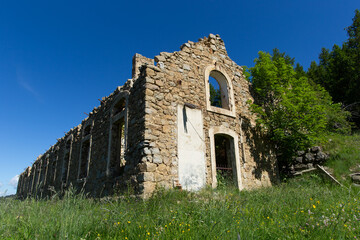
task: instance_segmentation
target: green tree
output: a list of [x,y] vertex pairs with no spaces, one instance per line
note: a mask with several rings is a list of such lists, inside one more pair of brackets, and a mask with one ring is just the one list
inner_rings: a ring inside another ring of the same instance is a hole
[[221,96],[220,89],[216,89],[211,82],[210,84],[209,82],[210,90],[210,102],[212,106],[221,107],[222,107],[221,98]]
[[281,162],[284,163],[291,161],[291,157],[295,151],[309,147],[316,141],[320,139],[323,133],[329,128],[329,124],[334,121],[335,117],[328,118],[327,112],[336,112],[336,117],[346,122],[346,113],[340,114],[341,110],[339,105],[332,104],[331,98],[327,92],[320,86],[309,81],[301,71],[300,65],[297,65],[297,71],[293,68],[294,63],[294,59],[287,56],[276,49],[273,57],[269,53],[259,52],[259,58],[255,59],[255,66],[250,69],[252,86],[256,96],[255,101],[251,106],[252,111],[258,114],[257,123],[259,127],[265,131],[276,144],[278,150],[282,155]]
[[324,87],[330,94],[335,102],[341,103],[345,109],[352,111],[352,118],[356,123],[359,128],[360,126],[360,96],[359,92],[360,86],[360,11],[356,9],[352,25],[346,28],[349,38],[342,46],[334,45],[331,52],[327,49],[323,48],[319,56],[319,64],[312,62],[308,70],[307,75],[310,79]]

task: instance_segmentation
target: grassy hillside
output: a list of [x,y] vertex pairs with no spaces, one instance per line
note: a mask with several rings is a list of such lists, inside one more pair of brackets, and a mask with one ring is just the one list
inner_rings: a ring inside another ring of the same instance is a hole
[[334,134],[327,136],[328,142],[324,146],[324,150],[330,154],[330,158],[327,162],[327,166],[333,169],[335,176],[341,180],[349,183],[350,179],[348,175],[353,172],[360,172],[360,133],[356,133],[348,136],[346,135]]
[[[360,237],[360,189],[351,187],[347,189],[324,182],[320,177],[314,174],[310,174],[291,179],[277,186],[250,191],[238,191],[230,187],[223,187],[217,190],[207,189],[197,193],[190,193],[178,190],[160,191],[150,199],[143,201],[127,196],[110,200],[87,199],[80,195],[74,196],[70,190],[63,200],[56,198],[47,201],[0,199],[0,239],[239,239],[279,239],[355,239]],[[352,150],[346,150],[348,144],[354,145],[360,141],[356,135],[345,139],[343,147],[339,147],[338,140],[334,137],[327,147],[335,153],[328,165],[338,166],[337,160],[352,167],[360,162],[347,163],[348,159],[353,159]]]

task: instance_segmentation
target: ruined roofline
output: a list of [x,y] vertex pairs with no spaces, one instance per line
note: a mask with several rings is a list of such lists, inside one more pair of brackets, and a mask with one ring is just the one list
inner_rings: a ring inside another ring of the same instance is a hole
[[[140,76],[142,71],[143,71],[147,68],[150,68],[156,71],[163,69],[163,63],[171,58],[176,58],[177,55],[181,55],[183,51],[184,52],[188,52],[192,49],[198,49],[202,50],[204,46],[208,48],[210,53],[219,52],[219,55],[223,58],[227,58],[235,64],[237,65],[228,55],[224,42],[218,34],[209,34],[208,37],[199,38],[197,42],[189,41],[185,43],[180,46],[180,51],[168,52],[161,52],[153,58],[148,58],[138,53],[134,54],[132,62],[133,62],[132,73],[132,79],[134,83]],[[240,69],[243,68],[239,65]]]
[[78,131],[81,131],[83,125],[95,114],[96,114],[99,109],[108,103],[108,101],[111,101],[111,98],[115,96],[117,94],[122,91],[128,91],[132,86],[132,79],[128,79],[125,83],[124,85],[116,87],[116,89],[111,93],[108,96],[102,97],[101,101],[99,106],[93,108],[93,109],[86,118],[81,121],[81,123],[67,131],[63,136],[57,139],[55,144],[51,145],[49,149],[48,149],[43,153],[37,156],[35,160],[30,167],[33,166],[45,156],[52,153],[57,148],[58,148],[62,141],[66,140],[67,138]]

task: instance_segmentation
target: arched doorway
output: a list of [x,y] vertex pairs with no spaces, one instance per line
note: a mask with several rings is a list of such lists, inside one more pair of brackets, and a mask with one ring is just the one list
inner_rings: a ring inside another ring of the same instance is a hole
[[215,150],[215,158],[216,166],[217,182],[218,186],[221,185],[236,185],[236,167],[235,163],[236,159],[235,157],[234,140],[231,136],[224,134],[214,134]]
[[[212,184],[214,188],[224,183],[228,183],[237,186],[239,190],[243,189],[242,183],[241,170],[240,156],[239,149],[239,139],[238,134],[234,131],[223,126],[218,126],[216,127],[211,127],[209,131],[211,154],[210,159],[211,157]],[[218,180],[223,181],[218,183]]]

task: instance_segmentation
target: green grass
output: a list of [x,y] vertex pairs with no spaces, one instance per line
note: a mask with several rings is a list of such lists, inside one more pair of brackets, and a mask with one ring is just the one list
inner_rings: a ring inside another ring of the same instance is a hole
[[233,189],[225,188],[219,191],[206,189],[198,193],[190,193],[178,190],[162,191],[146,201],[127,197],[101,201],[73,195],[70,191],[63,200],[55,199],[45,201],[4,199],[0,200],[0,239],[237,239],[238,234],[243,239],[353,239],[360,236],[360,189],[347,189],[325,184],[317,175],[307,175],[300,178],[292,179],[278,186],[250,191],[239,192]]
[[324,146],[324,150],[330,153],[330,158],[327,162],[326,165],[334,170],[334,175],[341,180],[346,180],[348,183],[350,179],[349,179],[348,175],[352,172],[360,172],[360,133],[356,133],[351,135],[332,134],[327,137],[328,141]]
[[[333,185],[323,182],[322,178],[314,174],[307,174],[287,181],[277,186],[249,191],[239,191],[224,184],[217,190],[205,189],[200,192],[194,193],[177,190],[160,191],[148,200],[142,200],[127,196],[120,197],[104,200],[86,198],[82,195],[74,195],[72,191],[67,192],[66,196],[62,199],[55,197],[50,200],[40,200],[28,199],[24,201],[0,198],[0,239],[167,239],[239,239],[279,239],[355,239],[360,238],[360,188],[352,187],[347,188]],[[359,135],[347,136],[331,135],[331,139],[325,147],[332,155],[328,163],[333,168],[338,176],[346,175],[350,169],[355,169],[360,162]]]

